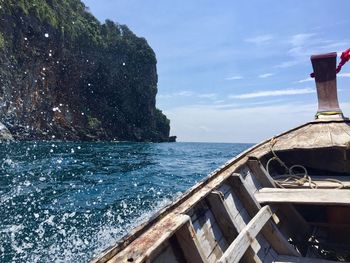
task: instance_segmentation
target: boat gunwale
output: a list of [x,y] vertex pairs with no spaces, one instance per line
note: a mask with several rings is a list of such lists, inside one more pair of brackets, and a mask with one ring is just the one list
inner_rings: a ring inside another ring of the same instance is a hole
[[[193,186],[186,191],[169,204],[153,214],[148,220],[130,231],[123,237],[114,244],[105,249],[96,257],[91,260],[90,263],[101,263],[106,262],[116,255],[134,241],[149,230],[153,225],[157,223],[163,218],[168,215],[179,206],[188,200],[189,198],[197,193],[209,183],[238,162],[244,158],[248,158],[250,154],[269,143],[273,140],[309,125],[327,123],[350,123],[350,120],[346,119],[331,119],[327,120],[316,120],[305,123],[272,137],[252,146],[234,157],[210,173]],[[202,200],[206,196],[198,197],[198,201]],[[290,148],[294,150],[299,148]],[[264,155],[271,150],[268,150]],[[259,155],[260,158],[263,155]]]

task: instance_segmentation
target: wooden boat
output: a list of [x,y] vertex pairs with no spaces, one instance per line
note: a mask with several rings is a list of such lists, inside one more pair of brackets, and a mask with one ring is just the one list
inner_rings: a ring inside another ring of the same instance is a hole
[[315,120],[254,146],[231,160],[188,191],[181,197],[123,239],[114,246],[106,250],[92,262],[124,263],[131,262],[144,263],[171,263],[192,262],[196,263],[221,262],[330,262],[350,260],[350,121],[343,116],[338,104],[336,88],[336,52],[311,57],[314,70],[319,102],[319,107]]

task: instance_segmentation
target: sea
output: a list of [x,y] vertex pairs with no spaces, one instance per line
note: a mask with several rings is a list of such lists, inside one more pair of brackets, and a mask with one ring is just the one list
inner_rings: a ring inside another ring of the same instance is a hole
[[102,251],[115,243],[134,227],[150,218],[155,212],[171,202],[210,173],[252,145],[248,144],[210,143],[137,143],[115,142],[12,142],[0,144],[0,263],[34,262],[88,262]]

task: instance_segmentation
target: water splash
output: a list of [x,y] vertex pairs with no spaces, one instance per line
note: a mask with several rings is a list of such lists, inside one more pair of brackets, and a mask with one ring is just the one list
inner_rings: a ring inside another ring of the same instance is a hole
[[187,143],[165,144],[130,143],[94,143],[34,142],[26,143],[0,144],[0,262],[86,262],[114,243],[135,226],[149,219],[151,215],[190,187],[209,172],[244,149],[249,145],[225,144],[195,144]]

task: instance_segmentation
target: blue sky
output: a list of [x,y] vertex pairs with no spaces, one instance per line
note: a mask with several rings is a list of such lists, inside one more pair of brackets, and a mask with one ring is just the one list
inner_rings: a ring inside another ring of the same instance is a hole
[[[258,142],[305,122],[312,120],[317,108],[315,85],[308,75],[312,71],[309,59],[311,54],[336,51],[340,52],[350,47],[350,34],[349,1],[297,0],[272,1],[268,0],[235,1],[225,0],[217,1],[201,0],[186,1],[132,0],[82,0],[102,23],[107,18],[119,23],[127,25],[136,34],[145,38],[156,53],[159,81],[158,85],[157,106],[171,119],[171,133],[178,136],[178,141],[223,142]],[[338,76],[338,96],[344,113],[350,115],[350,62]]]

